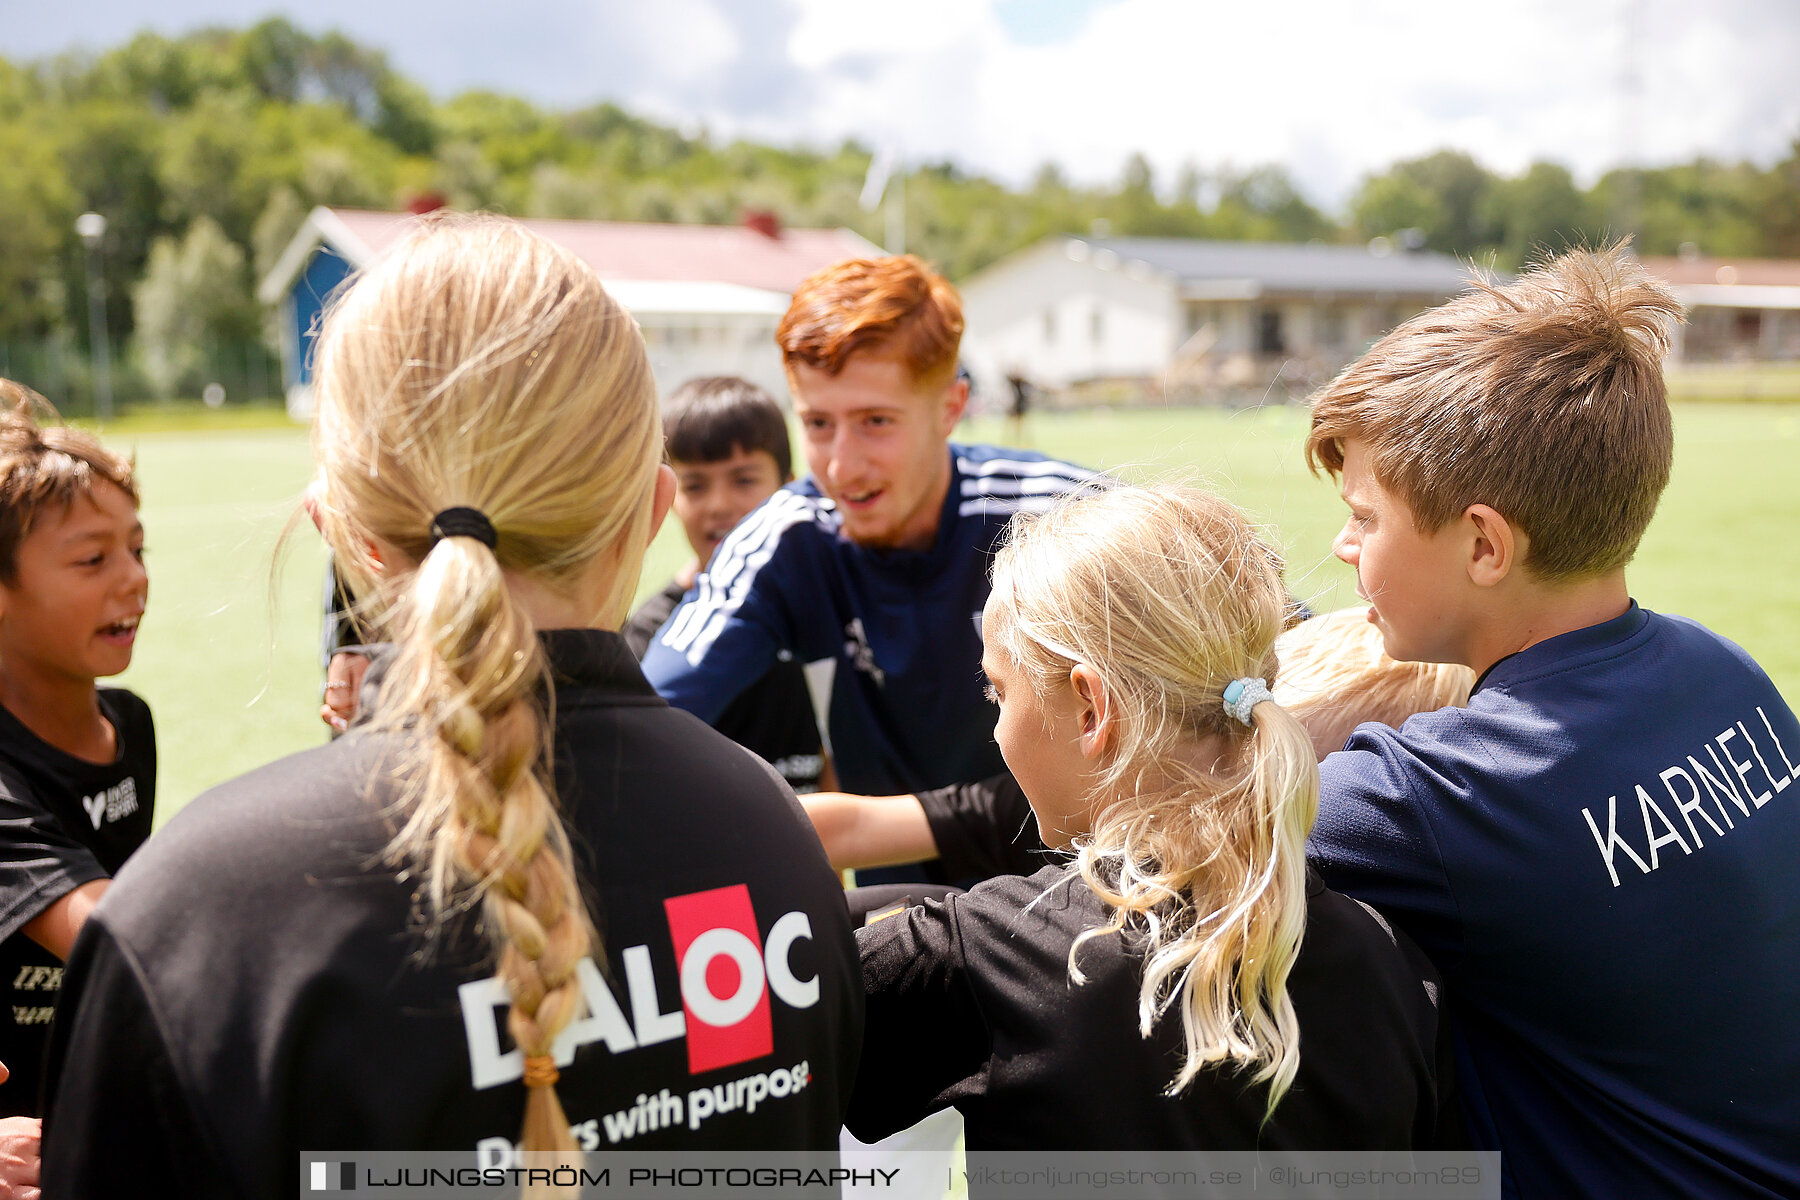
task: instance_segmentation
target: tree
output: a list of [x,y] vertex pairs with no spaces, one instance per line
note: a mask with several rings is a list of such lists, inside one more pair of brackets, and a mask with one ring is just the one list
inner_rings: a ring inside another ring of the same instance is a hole
[[1765,173],[1746,163],[1726,164],[1703,158],[1690,163],[1655,169],[1620,169],[1603,176],[1592,193],[1595,205],[1611,215],[1617,229],[1634,233],[1640,254],[1675,254],[1683,243],[1695,243],[1704,254],[1722,256],[1756,256],[1768,253],[1762,218],[1765,201],[1760,194]]
[[438,132],[430,98],[423,88],[392,72],[386,72],[377,85],[377,116],[371,127],[372,132],[391,143],[402,153],[410,155],[427,155],[435,148]]
[[53,303],[61,289],[52,285],[61,248],[72,241],[72,223],[79,210],[50,142],[27,126],[0,121],[0,204],[0,329],[0,339],[40,336],[58,316]]
[[1440,200],[1414,179],[1401,174],[1391,173],[1367,177],[1352,198],[1351,211],[1355,232],[1362,237],[1390,236],[1403,229],[1442,227],[1445,221]]
[[283,18],[269,18],[246,30],[238,40],[237,49],[241,74],[267,99],[289,103],[301,101],[304,87],[311,73],[312,39]]
[[[96,211],[107,217],[106,276],[113,286],[108,289],[108,326],[115,337],[123,337],[130,330],[129,282],[140,276],[154,238],[172,230],[164,210],[164,195],[159,176],[158,149],[163,127],[143,106],[116,99],[94,98],[53,113],[53,129],[62,165],[79,211]],[[68,322],[85,334],[87,318],[81,256],[73,246],[64,259]]]
[[78,59],[62,59],[63,82],[70,98],[102,98],[144,103],[157,115],[187,109],[209,93],[228,92],[245,84],[241,63],[230,34],[217,30],[203,30],[177,40],[146,32],[90,64]]
[[[496,170],[523,183],[525,176],[543,162],[569,163],[573,156],[573,143],[565,124],[522,99],[484,91],[473,91],[460,94],[438,110],[437,125],[444,140],[466,143],[477,148]],[[642,139],[619,126],[609,136],[624,134],[634,142]]]
[[158,179],[164,198],[163,218],[173,227],[184,227],[202,217],[215,221],[235,240],[246,240],[265,199],[247,186],[246,161],[257,151],[255,101],[250,94],[213,93],[202,98],[192,107],[167,119],[159,146]]
[[1284,167],[1270,164],[1254,168],[1241,175],[1226,173],[1221,181],[1221,196],[1216,217],[1226,224],[1238,223],[1242,231],[1239,235],[1254,240],[1308,241],[1333,236],[1336,231],[1330,222],[1302,196]]
[[[474,91],[439,105],[376,50],[334,32],[315,36],[277,17],[240,30],[208,29],[175,38],[146,33],[110,50],[0,67],[0,338],[86,335],[82,254],[71,223],[86,208],[107,216],[108,323],[116,337],[130,335],[136,294],[149,325],[134,345],[160,356],[159,388],[180,387],[194,347],[243,324],[248,279],[261,276],[313,204],[386,207],[423,192],[443,193],[454,207],[595,218],[731,222],[746,208],[773,209],[787,225],[843,225],[879,241],[884,219],[857,204],[871,153],[852,140],[828,149],[714,141],[603,103],[563,114],[514,97]],[[1278,165],[1240,171],[1184,162],[1165,203],[1149,160],[1137,153],[1109,185],[1073,184],[1055,162],[1042,164],[1027,187],[1012,188],[951,163],[917,166],[907,177],[908,244],[958,278],[1053,233],[1088,234],[1102,218],[1120,235],[1337,241],[1420,228],[1431,248],[1519,264],[1534,250],[1636,230],[1641,252],[1672,253],[1687,240],[1714,254],[1800,255],[1800,142],[1775,168],[1707,161],[1610,174],[1584,194],[1558,165],[1538,162],[1517,177],[1500,178],[1463,153],[1447,150],[1397,163],[1363,181],[1342,227],[1319,213]],[[196,329],[177,303],[188,283],[236,279],[236,292]]]
[[180,241],[170,237],[159,238],[152,247],[145,275],[134,291],[137,347],[145,374],[156,392],[166,398],[204,384],[211,351],[221,344],[243,343],[256,335],[259,315],[251,300],[245,274],[245,254],[211,218],[200,217]]
[[1790,143],[1789,155],[1769,171],[1756,187],[1753,201],[1758,220],[1766,239],[1764,254],[1774,257],[1800,258],[1800,135]]
[[272,270],[310,211],[293,188],[282,186],[275,189],[254,227],[252,237],[252,262],[255,280],[261,281]]
[[447,198],[452,207],[464,210],[480,210],[492,207],[499,203],[502,181],[501,172],[482,152],[479,146],[470,141],[452,140],[439,145],[436,155],[433,187]]
[[1444,149],[1422,158],[1397,163],[1382,175],[1368,178],[1351,204],[1358,230],[1366,236],[1391,234],[1406,227],[1423,230],[1428,248],[1442,252],[1473,257],[1499,243],[1499,232],[1488,220],[1493,207],[1489,197],[1497,179],[1466,153]]
[[1201,206],[1202,192],[1205,186],[1205,177],[1197,163],[1190,159],[1184,161],[1178,173],[1175,188],[1175,198],[1177,203],[1197,210]]
[[1587,201],[1564,166],[1546,162],[1534,162],[1522,177],[1499,181],[1489,193],[1484,221],[1499,232],[1499,266],[1515,271],[1537,257],[1578,246],[1595,244],[1601,237],[1600,223],[1593,218]]

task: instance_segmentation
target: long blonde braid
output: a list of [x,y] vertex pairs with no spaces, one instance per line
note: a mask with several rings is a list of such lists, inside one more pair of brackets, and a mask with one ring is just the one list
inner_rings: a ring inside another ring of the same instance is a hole
[[[616,627],[630,599],[646,542],[660,441],[654,387],[637,327],[580,259],[508,220],[478,217],[432,222],[355,283],[328,317],[320,342],[316,380],[320,404],[315,439],[322,477],[318,515],[333,550],[397,647],[375,718],[407,744],[402,826],[389,847],[392,860],[421,879],[421,898],[433,924],[462,907],[477,907],[512,1000],[508,1029],[527,1060],[523,1150],[575,1149],[556,1090],[551,1044],[581,1005],[575,965],[598,944],[576,876],[550,770],[547,665],[514,580],[563,592],[602,555],[615,569],[596,624]],[[471,536],[432,537],[433,515],[453,507],[477,508],[493,524],[495,545]]]

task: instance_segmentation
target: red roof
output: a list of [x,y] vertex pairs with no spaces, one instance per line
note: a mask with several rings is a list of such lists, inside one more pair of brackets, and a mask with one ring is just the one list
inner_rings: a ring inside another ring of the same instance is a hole
[[[803,279],[821,269],[845,259],[880,255],[882,251],[849,229],[783,229],[775,239],[746,227],[524,218],[521,223],[577,253],[605,279],[722,282],[791,294]],[[372,254],[377,254],[398,239],[415,218],[411,214],[334,208],[329,211]]]
[[1649,273],[1675,286],[1720,285],[1770,286],[1787,287],[1800,286],[1800,260],[1715,258],[1645,257],[1640,262]]

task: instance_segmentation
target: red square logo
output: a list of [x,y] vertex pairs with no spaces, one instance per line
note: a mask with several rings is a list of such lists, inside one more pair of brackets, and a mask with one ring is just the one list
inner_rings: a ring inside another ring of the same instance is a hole
[[773,1048],[771,1012],[760,936],[747,886],[742,884],[664,899],[678,971],[684,1013],[690,1072],[696,1074],[772,1054]]

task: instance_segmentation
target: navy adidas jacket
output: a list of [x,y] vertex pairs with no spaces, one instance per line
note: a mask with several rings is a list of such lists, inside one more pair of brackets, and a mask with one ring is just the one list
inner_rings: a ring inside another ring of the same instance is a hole
[[1015,511],[1043,511],[1060,496],[1100,481],[1096,473],[1029,452],[951,444],[953,476],[933,546],[923,551],[869,549],[842,537],[840,515],[809,476],[786,487],[740,523],[720,546],[707,570],[652,643],[642,663],[646,675],[666,700],[711,722],[779,658],[802,662],[841,785],[848,792],[901,795],[990,776],[1004,769],[993,735],[997,712],[984,698],[979,618],[989,593],[989,562],[1003,530]]

